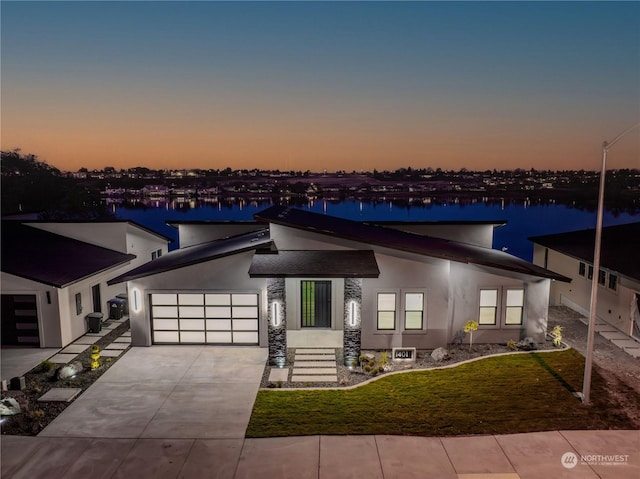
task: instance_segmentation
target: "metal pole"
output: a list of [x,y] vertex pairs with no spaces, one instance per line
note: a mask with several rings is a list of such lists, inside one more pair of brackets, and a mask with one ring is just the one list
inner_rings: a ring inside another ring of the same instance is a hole
[[597,304],[598,282],[600,267],[600,260],[604,197],[607,152],[612,146],[624,136],[640,125],[639,122],[621,133],[610,142],[603,142],[602,148],[603,154],[599,190],[595,240],[593,266],[593,271],[588,332],[587,345],[583,383],[582,401],[584,405],[590,403],[590,394],[594,345],[595,337],[595,325],[597,310]]
[[589,404],[590,400],[590,393],[592,369],[594,342],[595,340],[595,324],[597,308],[597,301],[598,283],[600,264],[600,255],[603,214],[604,192],[606,169],[606,160],[609,143],[604,142],[602,147],[603,151],[602,164],[599,191],[595,241],[591,293],[587,345],[583,383],[583,387],[582,400],[583,404]]

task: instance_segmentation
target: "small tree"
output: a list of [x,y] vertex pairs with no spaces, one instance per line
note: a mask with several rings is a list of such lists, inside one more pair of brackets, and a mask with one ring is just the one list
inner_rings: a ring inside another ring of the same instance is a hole
[[554,346],[559,347],[561,346],[562,338],[562,331],[563,327],[559,325],[556,325],[552,330],[550,334],[551,335]]
[[473,333],[475,331],[478,329],[478,322],[472,320],[468,320],[470,321],[467,321],[464,327],[464,332],[469,334],[470,336],[470,346],[469,351],[471,352],[472,347],[472,343]]

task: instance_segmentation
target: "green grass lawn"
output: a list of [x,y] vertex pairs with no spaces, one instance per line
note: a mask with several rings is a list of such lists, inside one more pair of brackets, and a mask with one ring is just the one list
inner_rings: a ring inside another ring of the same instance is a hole
[[246,435],[250,437],[349,434],[383,434],[432,436],[479,434],[498,434],[549,430],[631,428],[626,415],[609,393],[601,376],[594,370],[592,382],[592,406],[585,406],[571,393],[582,389],[584,358],[573,349],[550,353],[538,353],[491,357],[451,369],[414,371],[409,373],[390,375],[372,383],[351,390],[302,390],[290,391],[262,390],[258,393]]

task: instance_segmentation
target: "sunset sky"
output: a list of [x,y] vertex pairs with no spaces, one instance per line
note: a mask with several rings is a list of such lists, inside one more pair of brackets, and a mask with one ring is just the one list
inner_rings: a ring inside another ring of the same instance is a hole
[[[145,166],[155,168],[272,168],[318,171],[392,169],[399,167],[585,169],[599,169],[602,144],[640,120],[640,3],[636,2],[320,2],[1,2],[1,149],[20,148],[61,169]],[[640,167],[640,131],[639,127],[609,152],[610,168]]]

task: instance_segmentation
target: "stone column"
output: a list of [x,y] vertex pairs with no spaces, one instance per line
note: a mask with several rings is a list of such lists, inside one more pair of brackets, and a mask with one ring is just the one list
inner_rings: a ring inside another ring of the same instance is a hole
[[[361,326],[362,320],[361,316],[362,306],[362,278],[345,278],[344,283],[344,309],[343,332],[343,350],[344,362],[346,366],[351,366],[355,360],[356,364],[361,353]],[[351,310],[351,305],[352,301],[355,305],[355,324],[352,325]]]
[[[285,367],[287,352],[286,329],[286,313],[285,282],[285,278],[269,278],[267,281],[267,318],[269,358],[269,364],[272,366]],[[274,327],[273,309],[272,305],[275,300],[279,305],[279,324]]]

